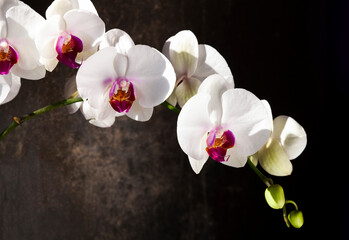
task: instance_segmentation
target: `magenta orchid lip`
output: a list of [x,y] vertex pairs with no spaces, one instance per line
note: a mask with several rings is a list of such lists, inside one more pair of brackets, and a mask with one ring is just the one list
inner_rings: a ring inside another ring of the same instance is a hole
[[5,75],[8,74],[13,65],[17,63],[19,58],[17,51],[10,45],[6,39],[2,39],[4,40],[0,40],[0,73],[1,75]]
[[136,99],[135,89],[134,89],[133,85],[128,79],[124,78],[119,78],[114,81],[114,82],[110,89],[109,94],[109,102],[113,109],[119,113],[128,112],[129,112],[130,109],[133,103]]
[[209,133],[206,141],[207,145],[206,150],[210,157],[215,160],[219,162],[223,162],[229,160],[230,155],[227,155],[227,150],[234,147],[235,143],[235,137],[233,133],[229,130],[224,131],[222,135],[218,137],[218,130],[214,130]]
[[83,51],[83,44],[81,40],[77,37],[71,34],[64,33],[59,36],[57,40],[56,48],[57,54],[58,52],[57,58],[60,62],[72,68],[79,68],[81,64],[78,64],[76,61],[77,54]]

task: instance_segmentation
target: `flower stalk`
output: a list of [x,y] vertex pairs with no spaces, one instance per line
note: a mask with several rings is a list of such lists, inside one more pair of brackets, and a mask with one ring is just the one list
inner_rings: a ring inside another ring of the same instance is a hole
[[25,115],[21,117],[14,117],[12,122],[5,130],[0,133],[0,141],[9,133],[17,127],[23,123],[35,117],[60,107],[66,106],[74,103],[83,101],[84,100],[80,97],[76,97],[78,98],[69,98],[53,104],[44,107]]

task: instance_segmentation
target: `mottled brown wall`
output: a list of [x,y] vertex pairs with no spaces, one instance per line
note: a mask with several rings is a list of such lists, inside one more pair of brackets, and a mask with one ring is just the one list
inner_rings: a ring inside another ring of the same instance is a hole
[[[196,35],[199,42],[209,44],[219,50],[229,63],[235,78],[236,86],[248,89],[261,98],[268,99],[276,116],[282,114],[290,115],[302,124],[308,132],[309,145],[301,157],[294,161],[294,176],[275,179],[284,185],[287,196],[297,201],[304,212],[306,221],[304,228],[298,231],[287,230],[282,221],[282,213],[268,208],[263,198],[264,186],[248,167],[240,169],[230,168],[209,160],[200,175],[194,174],[176,139],[176,114],[160,106],[156,108],[150,122],[140,123],[127,118],[118,118],[114,126],[105,130],[88,124],[80,113],[69,115],[65,109],[58,109],[20,126],[0,143],[0,240],[21,240],[62,239],[66,240],[89,239],[251,239],[259,234],[274,239],[293,237],[300,239],[318,227],[317,211],[312,198],[319,195],[315,177],[311,171],[315,153],[321,146],[319,138],[323,135],[318,130],[321,124],[312,120],[314,116],[322,115],[318,104],[322,97],[324,76],[318,71],[322,65],[321,60],[327,50],[319,46],[325,41],[318,37],[326,34],[321,26],[323,8],[304,1],[286,0],[282,1],[242,0],[199,0],[195,1],[175,0],[127,0],[94,0],[95,5],[107,28],[119,28],[128,32],[137,44],[148,44],[160,50],[166,39],[184,29],[191,29]],[[5,129],[13,116],[25,114],[38,108],[62,99],[65,80],[76,72],[61,65],[52,73],[48,73],[45,79],[38,81],[23,80],[20,93],[13,101],[0,107],[0,129]],[[50,1],[32,0],[26,2],[43,15]],[[271,235],[271,228],[276,232]]]

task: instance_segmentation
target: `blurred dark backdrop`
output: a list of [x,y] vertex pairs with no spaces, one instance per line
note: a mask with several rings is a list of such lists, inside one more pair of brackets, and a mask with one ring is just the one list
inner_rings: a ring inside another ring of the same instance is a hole
[[[137,44],[147,44],[160,50],[166,39],[184,29],[191,29],[196,35],[199,42],[213,46],[224,56],[232,70],[237,87],[248,89],[271,104],[274,116],[289,115],[298,121],[308,133],[308,145],[302,155],[293,162],[294,170],[292,176],[281,178],[274,177],[274,181],[283,185],[287,197],[296,201],[306,217],[303,229],[287,229],[283,221],[281,211],[271,210],[264,201],[264,186],[248,167],[235,170],[210,160],[199,175],[194,174],[176,139],[176,115],[161,106],[155,108],[152,120],[143,124],[126,118],[118,118],[114,126],[107,129],[100,129],[89,124],[80,113],[69,115],[65,109],[58,109],[20,126],[0,143],[0,240],[80,239],[251,239],[256,237],[274,239],[304,239],[324,233],[332,239],[349,239],[348,205],[349,201],[346,146],[348,142],[347,128],[349,63],[349,1],[259,0],[166,0],[123,1],[113,0],[94,0],[95,5],[108,30],[112,28],[119,28],[128,32]],[[4,129],[14,116],[22,115],[64,98],[63,91],[65,80],[76,72],[60,64],[55,71],[47,74],[45,79],[38,81],[23,80],[19,95],[10,103],[0,106],[0,130]],[[26,0],[25,2],[43,15],[51,2],[47,0]]]

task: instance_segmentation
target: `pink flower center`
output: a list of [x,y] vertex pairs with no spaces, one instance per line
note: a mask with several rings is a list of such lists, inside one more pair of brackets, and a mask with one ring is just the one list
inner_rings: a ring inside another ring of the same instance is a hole
[[127,113],[131,107],[134,101],[136,100],[135,91],[132,83],[125,78],[117,78],[119,79],[115,80],[109,92],[109,102],[114,110],[120,113],[126,112]]
[[215,130],[210,132],[208,136],[206,141],[207,145],[206,150],[210,157],[215,160],[219,162],[228,161],[230,156],[231,155],[225,155],[227,154],[227,150],[235,146],[235,137],[231,131],[229,130],[224,131],[221,135],[222,136],[218,136],[221,131],[219,130]]
[[2,39],[1,41],[0,39],[0,73],[1,75],[5,75],[8,74],[13,65],[17,63],[18,61],[18,54],[14,48],[10,46],[7,40],[6,39]]
[[76,63],[76,57],[78,53],[82,52],[83,48],[83,44],[81,40],[77,37],[71,34],[66,33],[64,32],[59,36],[57,40],[56,48],[57,54],[58,52],[57,58],[60,62],[72,68],[78,68],[81,64]]

